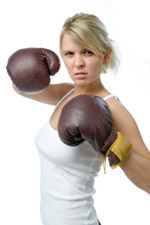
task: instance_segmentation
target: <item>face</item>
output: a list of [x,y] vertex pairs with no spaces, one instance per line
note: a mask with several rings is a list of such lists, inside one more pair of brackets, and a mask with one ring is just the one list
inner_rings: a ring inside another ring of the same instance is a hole
[[98,81],[103,68],[103,66],[106,62],[105,57],[103,53],[101,58],[97,56],[92,52],[87,49],[84,49],[77,45],[73,42],[72,41],[67,34],[64,34],[62,41],[62,47],[61,52],[63,59],[65,65],[75,85],[87,85],[91,83],[96,82]]

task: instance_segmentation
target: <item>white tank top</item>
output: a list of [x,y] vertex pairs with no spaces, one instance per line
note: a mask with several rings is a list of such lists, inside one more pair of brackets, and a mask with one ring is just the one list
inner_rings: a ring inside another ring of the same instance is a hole
[[[75,147],[71,147],[64,144],[60,139],[58,135],[58,132],[51,127],[48,121],[45,125],[35,137],[35,143],[39,152],[41,163],[41,208],[41,215],[42,221],[44,225],[98,225],[98,220],[95,208],[94,207],[93,194],[95,193],[94,184],[94,180],[100,170],[102,164],[102,160],[97,152],[93,150],[90,144],[86,141],[79,145]],[[72,92],[70,92],[66,95],[68,95]]]

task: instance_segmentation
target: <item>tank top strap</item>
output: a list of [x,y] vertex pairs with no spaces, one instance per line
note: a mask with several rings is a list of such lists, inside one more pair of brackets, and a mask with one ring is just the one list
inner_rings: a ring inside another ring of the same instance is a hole
[[[74,91],[74,88],[72,89],[64,95],[60,101],[59,101],[55,107],[56,109],[58,105],[69,95]],[[103,98],[105,101],[110,98],[114,98],[119,101],[120,101],[118,97],[116,95],[112,94],[109,95]]]
[[56,109],[58,105],[70,94],[74,91],[74,88],[72,89],[64,95],[61,99],[57,104],[55,107]]
[[105,101],[110,98],[114,98],[119,101],[119,99],[116,95],[112,94],[109,95],[103,98]]

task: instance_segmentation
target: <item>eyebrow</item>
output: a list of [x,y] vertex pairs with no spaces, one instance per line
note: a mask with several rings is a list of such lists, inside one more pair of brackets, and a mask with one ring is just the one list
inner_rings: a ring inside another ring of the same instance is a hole
[[[65,49],[63,49],[61,50],[62,54],[64,52],[73,52],[75,50],[67,49],[69,50]],[[81,52],[88,51],[92,51],[87,48],[83,48],[82,50],[81,48]]]
[[73,50],[69,50],[65,49],[67,50],[64,49],[60,51],[63,52],[71,52]]

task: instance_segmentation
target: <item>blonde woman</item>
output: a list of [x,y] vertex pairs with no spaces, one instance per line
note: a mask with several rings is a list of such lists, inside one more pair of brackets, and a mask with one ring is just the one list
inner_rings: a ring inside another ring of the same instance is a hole
[[[95,15],[80,13],[66,20],[62,29],[60,37],[60,50],[63,61],[73,82],[71,84],[67,83],[50,84],[45,88],[43,81],[37,82],[34,76],[38,76],[38,72],[43,66],[43,62],[45,62],[44,66],[49,66],[49,60],[51,60],[51,53],[42,50],[42,61],[35,66],[35,61],[38,62],[37,54],[34,54],[34,60],[28,60],[31,64],[29,68],[29,63],[24,64],[24,68],[21,67],[19,83],[14,78],[18,69],[16,61],[20,60],[21,56],[13,55],[13,59],[10,60],[7,67],[9,73],[14,83],[14,88],[20,95],[42,102],[52,105],[56,105],[55,109],[51,117],[46,124],[39,132],[35,138],[35,142],[38,149],[41,161],[41,214],[43,225],[97,225],[101,223],[98,220],[92,196],[95,192],[94,185],[94,180],[101,168],[103,159],[100,155],[93,147],[89,141],[85,139],[82,143],[74,146],[67,145],[61,141],[58,133],[59,127],[58,127],[60,116],[64,107],[77,97],[88,95],[93,96],[98,96],[109,108],[107,112],[111,113],[113,124],[113,130],[121,132],[124,135],[119,146],[117,151],[124,151],[123,158],[120,158],[118,164],[130,180],[141,189],[150,194],[150,153],[143,141],[137,125],[133,117],[114,95],[105,88],[101,80],[101,74],[112,70],[117,71],[119,61],[114,43],[110,38],[103,23]],[[30,94],[28,87],[23,78],[26,75],[22,71],[28,68],[30,76],[30,92],[41,90],[39,93]],[[34,51],[36,49],[28,49],[28,55],[24,50],[22,53],[26,61]],[[59,59],[53,56],[53,61],[56,73],[59,68]],[[124,137],[128,139],[127,143],[128,147],[126,148],[120,146],[124,146],[125,141]],[[72,105],[75,112],[76,104]],[[90,110],[85,110],[83,116]],[[114,155],[113,148],[111,145],[112,154]],[[90,122],[92,116],[88,115]],[[14,60],[15,62],[15,74],[14,71]],[[35,74],[35,67],[37,69]],[[97,117],[94,119],[98,121]]]

